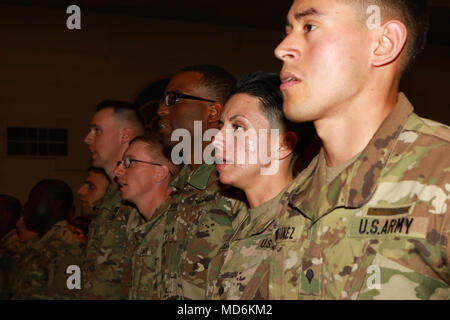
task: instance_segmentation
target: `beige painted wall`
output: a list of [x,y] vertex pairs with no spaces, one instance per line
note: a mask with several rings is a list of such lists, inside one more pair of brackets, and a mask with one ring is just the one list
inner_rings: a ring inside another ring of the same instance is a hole
[[[279,32],[226,26],[218,26],[111,15],[82,13],[82,31],[70,31],[66,29],[66,13],[60,10],[19,7],[0,5],[0,60],[1,64],[0,91],[0,192],[14,195],[25,201],[30,188],[39,180],[49,177],[64,179],[76,191],[83,179],[85,170],[89,164],[86,147],[82,141],[96,104],[104,98],[134,100],[141,89],[155,79],[196,63],[208,63],[222,65],[239,77],[256,70],[279,71],[280,64],[273,55],[273,50],[281,37],[282,25]],[[416,110],[430,118],[450,124],[450,92],[449,87],[450,47],[431,47],[405,82],[405,87],[416,102]],[[69,128],[69,158],[19,158],[6,156],[5,135],[7,126],[60,127]]]

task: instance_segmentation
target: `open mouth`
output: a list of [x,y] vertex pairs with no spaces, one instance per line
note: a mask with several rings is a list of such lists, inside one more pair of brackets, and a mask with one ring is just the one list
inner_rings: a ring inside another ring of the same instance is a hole
[[301,82],[301,80],[294,75],[290,73],[281,72],[280,77],[282,83],[280,87],[281,90],[289,88]]
[[118,182],[119,190],[121,190],[128,185],[129,184],[127,184],[123,182]]
[[90,148],[89,147],[88,151],[91,157],[96,157],[96,153],[97,154],[95,150]]

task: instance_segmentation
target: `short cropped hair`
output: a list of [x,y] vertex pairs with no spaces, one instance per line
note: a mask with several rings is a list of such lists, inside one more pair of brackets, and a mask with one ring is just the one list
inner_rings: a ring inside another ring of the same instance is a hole
[[268,120],[270,124],[271,128],[276,128],[281,130],[281,132],[294,131],[298,136],[298,142],[294,152],[299,154],[303,152],[312,142],[316,134],[314,126],[311,122],[295,123],[288,120],[283,113],[283,96],[280,89],[281,81],[278,73],[270,73],[258,71],[250,74],[238,81],[236,88],[230,96],[240,93],[248,94],[259,99],[261,110]]
[[386,21],[390,19],[396,19],[404,23],[408,31],[408,39],[405,47],[406,55],[404,63],[404,70],[408,69],[412,64],[416,58],[425,48],[427,40],[427,35],[429,28],[429,18],[426,0],[339,0],[353,4],[357,4],[362,12],[363,16],[367,17],[366,9],[371,5],[378,5],[381,10],[381,15],[382,21]]
[[223,68],[218,66],[212,65],[195,65],[183,69],[179,72],[194,72],[202,74],[202,79],[201,77],[200,83],[211,92],[215,100],[223,104],[234,88],[236,83],[236,78],[229,72]]
[[164,146],[161,135],[158,134],[149,129],[146,129],[143,135],[136,137],[130,141],[130,146],[134,143],[139,141],[144,143],[148,145],[147,149],[152,159],[156,162],[167,166],[171,174],[171,181],[178,174],[180,167],[176,165],[171,161],[170,152]]
[[111,181],[110,178],[104,169],[105,168],[93,167],[95,166],[90,166],[87,171],[89,172],[92,171],[98,174],[100,174],[104,176],[110,184]]
[[[44,230],[50,221],[55,218],[54,214],[63,219],[67,219],[73,207],[73,193],[68,184],[61,180],[55,179],[44,179],[37,183],[30,192],[30,196],[36,192],[40,192],[42,201],[47,204],[51,203],[55,204],[58,203],[58,207],[50,207],[45,211],[38,211],[34,214],[27,217],[25,221],[27,227],[34,231],[39,231]],[[52,212],[52,210],[59,210],[56,212]]]
[[144,130],[144,121],[137,109],[136,106],[128,102],[116,100],[104,100],[98,104],[97,103],[96,110],[99,111],[104,109],[111,108],[114,112],[115,116],[121,121],[130,125],[134,128],[140,133]]

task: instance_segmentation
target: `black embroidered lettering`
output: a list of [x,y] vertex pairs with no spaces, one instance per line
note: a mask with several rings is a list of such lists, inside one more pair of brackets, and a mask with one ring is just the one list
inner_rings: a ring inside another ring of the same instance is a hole
[[360,220],[359,233],[362,234],[366,233],[366,231],[368,220],[364,219],[362,219]]
[[394,233],[401,233],[402,231],[403,226],[405,219],[406,218],[402,218],[398,219],[396,226],[394,230]]
[[390,222],[389,226],[388,233],[392,233],[397,222],[397,219],[392,219]]
[[414,218],[408,219],[406,217],[406,234],[409,234],[409,230],[411,226],[413,221],[414,221]]
[[387,219],[380,233],[381,234],[386,234],[387,232],[388,227],[389,223],[389,219],[388,221]]
[[370,232],[372,234],[376,234],[378,230],[379,219],[378,221],[378,219],[374,219],[372,222]]
[[292,241],[294,239],[293,235],[295,231],[295,227],[290,227],[291,232],[289,237]]

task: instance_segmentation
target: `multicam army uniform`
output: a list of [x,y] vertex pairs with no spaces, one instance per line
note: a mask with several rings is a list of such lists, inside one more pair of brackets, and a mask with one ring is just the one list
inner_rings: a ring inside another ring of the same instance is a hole
[[398,102],[363,152],[330,183],[326,184],[326,165],[323,150],[299,176],[286,192],[277,215],[272,258],[270,260],[268,289],[270,299],[450,299],[450,268],[448,239],[450,235],[449,215],[450,205],[450,131],[448,127],[419,117],[412,112],[412,106],[403,94],[399,94]]
[[13,229],[4,236],[0,241],[0,299],[10,299],[10,286],[9,275],[17,270],[17,264],[22,253],[31,242],[23,243],[19,240],[18,235],[16,229]]
[[12,276],[12,299],[75,299],[76,289],[69,289],[67,285],[68,274],[66,272],[67,268],[72,265],[80,266],[86,245],[70,230],[67,220],[62,220],[52,226],[48,232],[40,238],[34,238],[31,243],[23,252],[21,256],[17,271]]
[[207,299],[224,299],[228,300],[243,299],[268,299],[268,295],[267,286],[262,286],[261,283],[267,283],[268,279],[268,260],[272,251],[272,238],[275,215],[277,211],[281,197],[284,193],[284,189],[279,195],[256,208],[248,209],[243,206],[236,206],[234,209],[237,215],[233,222],[233,228],[235,232],[219,251],[218,255],[212,259],[208,270],[207,295]]
[[211,258],[216,255],[219,249],[232,234],[232,208],[236,201],[221,195],[219,187],[218,178],[214,165],[203,164],[193,171],[188,164],[184,167],[176,179],[171,185],[174,189],[171,198],[171,202],[168,207],[162,247],[162,285],[163,299],[204,299],[205,295],[207,270]]
[[162,296],[160,281],[161,267],[161,249],[163,234],[166,218],[166,211],[167,207],[170,202],[170,198],[167,198],[156,210],[149,221],[145,221],[140,215],[137,210],[133,212],[129,220],[127,241],[126,242],[123,284],[129,286],[129,299],[138,300],[160,300]]
[[83,264],[83,284],[79,294],[78,298],[83,299],[127,299],[128,293],[123,291],[123,287],[121,283],[122,277],[122,260],[124,253],[124,245],[126,237],[126,227],[129,215],[133,207],[124,204],[123,206],[117,184],[110,184],[104,196],[95,206],[98,207],[97,214],[93,219],[89,227],[88,239],[85,260]]

